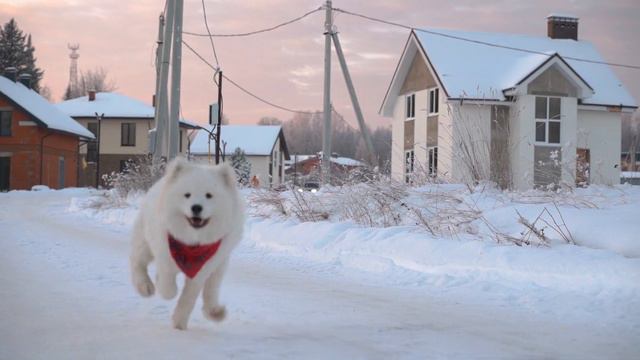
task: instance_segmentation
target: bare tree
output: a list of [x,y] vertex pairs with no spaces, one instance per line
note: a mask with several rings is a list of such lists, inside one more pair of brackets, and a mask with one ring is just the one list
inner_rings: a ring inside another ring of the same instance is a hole
[[104,68],[100,67],[93,70],[83,71],[78,82],[77,88],[73,88],[68,86],[63,97],[64,100],[67,100],[79,97],[84,96],[91,90],[98,92],[110,92],[116,90],[117,87],[114,81],[108,78],[108,73]]
[[281,120],[275,117],[264,116],[266,117],[262,117],[257,123],[257,125],[282,125],[283,123]]

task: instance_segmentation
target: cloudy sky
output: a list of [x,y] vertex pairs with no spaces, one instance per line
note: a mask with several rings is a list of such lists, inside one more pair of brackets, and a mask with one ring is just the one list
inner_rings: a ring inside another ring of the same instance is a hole
[[[43,83],[51,88],[55,102],[59,101],[68,82],[69,66],[67,43],[80,43],[79,69],[83,70],[104,67],[117,85],[119,92],[150,102],[155,83],[154,52],[158,18],[165,0],[0,0],[0,22],[5,23],[13,16],[22,30],[32,34],[39,66],[45,70]],[[425,0],[334,0],[334,7],[379,17],[417,27],[458,29],[462,30],[517,33],[546,36],[545,16],[552,12],[572,13],[580,17],[579,38],[593,42],[607,61],[640,65],[640,3],[636,0],[603,1],[599,0],[485,0],[439,1]],[[289,108],[315,110],[322,108],[323,27],[324,13],[317,12],[302,21],[272,32],[244,38],[215,38],[221,68],[227,76],[264,98]],[[377,112],[409,32],[338,13],[335,21],[367,122],[374,126],[390,124]],[[209,23],[213,33],[243,32],[274,25],[298,16],[321,5],[322,0],[206,0]],[[208,104],[217,99],[210,69],[184,48],[182,79],[182,110],[185,117],[201,123],[206,122]],[[286,120],[292,115],[254,100],[231,86],[225,85],[225,113],[233,123],[254,123],[263,116],[273,116]],[[354,125],[355,120],[337,60],[333,57],[333,105]],[[184,31],[205,32],[200,0],[185,0]],[[635,98],[640,100],[640,70],[613,69]],[[208,39],[185,36],[185,40],[212,63],[213,55]]]

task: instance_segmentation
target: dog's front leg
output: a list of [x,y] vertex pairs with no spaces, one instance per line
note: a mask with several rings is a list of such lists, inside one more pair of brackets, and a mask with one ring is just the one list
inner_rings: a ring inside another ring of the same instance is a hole
[[189,318],[194,306],[199,293],[202,288],[202,283],[190,279],[185,279],[185,285],[180,296],[173,315],[173,325],[175,329],[186,330]]
[[226,261],[218,267],[207,279],[204,285],[203,294],[203,314],[209,319],[215,321],[222,321],[226,316],[226,310],[224,306],[219,304],[219,290],[222,279],[228,263]]

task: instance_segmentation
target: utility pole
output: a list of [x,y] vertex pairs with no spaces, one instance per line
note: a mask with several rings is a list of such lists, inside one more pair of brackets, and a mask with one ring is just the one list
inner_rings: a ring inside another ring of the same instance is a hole
[[99,189],[100,185],[100,159],[101,151],[100,147],[101,139],[101,123],[105,113],[99,114],[96,111],[95,113],[97,124],[97,143],[96,150],[97,154],[96,159],[96,189]]
[[218,103],[217,112],[218,110],[217,116],[216,137],[215,139],[216,143],[215,154],[216,164],[220,164],[220,147],[221,137],[222,115],[222,82],[223,78],[221,69],[218,72]]
[[171,70],[171,100],[169,116],[168,129],[169,140],[168,143],[168,155],[167,160],[171,160],[177,156],[179,143],[179,128],[180,106],[181,63],[182,47],[183,6],[184,0],[174,0],[173,36]]
[[326,10],[325,21],[325,43],[324,66],[324,85],[323,108],[324,127],[323,128],[323,151],[321,163],[322,184],[330,184],[331,170],[330,164],[331,160],[331,137],[332,133],[331,124],[331,102],[330,93],[331,71],[331,47],[333,27],[332,10],[332,0],[327,0],[325,6]]
[[156,137],[154,153],[153,155],[154,163],[159,163],[162,158],[167,158],[167,149],[168,139],[167,128],[169,108],[168,107],[168,79],[171,51],[173,23],[174,21],[174,6],[175,0],[167,0],[167,11],[165,15],[165,21],[163,32],[159,75],[158,86],[156,97]]
[[337,32],[333,32],[332,35],[336,51],[351,99],[352,105],[363,137],[369,153],[369,163],[376,166],[377,160],[375,156],[375,152],[369,131],[366,127],[361,109],[353,84],[341,46]]
[[161,85],[160,80],[163,45],[164,21],[164,15],[162,12],[159,17],[159,23],[157,44],[155,64],[156,68],[156,83],[153,101],[154,101],[154,124],[155,130],[153,143],[154,147],[152,150],[154,163],[160,158],[160,152],[155,149],[159,149],[158,134],[160,132],[159,111],[159,94]]

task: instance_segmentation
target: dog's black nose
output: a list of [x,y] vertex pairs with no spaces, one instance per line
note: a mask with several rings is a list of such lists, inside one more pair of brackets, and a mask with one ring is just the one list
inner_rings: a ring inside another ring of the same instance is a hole
[[191,207],[191,209],[194,215],[197,215],[201,213],[202,211],[202,206],[197,204]]

